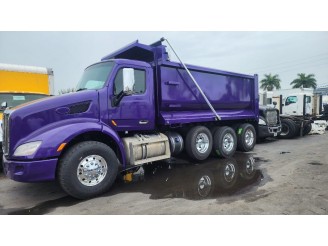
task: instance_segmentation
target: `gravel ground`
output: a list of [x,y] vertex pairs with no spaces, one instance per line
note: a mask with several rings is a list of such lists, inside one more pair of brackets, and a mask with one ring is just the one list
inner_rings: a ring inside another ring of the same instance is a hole
[[[200,165],[182,164],[180,159],[176,164],[162,164],[152,168],[145,169],[143,176],[142,169],[134,177],[134,181],[130,183],[117,182],[110,192],[100,197],[84,201],[77,200],[67,196],[56,182],[28,184],[15,182],[4,177],[1,172],[0,177],[0,214],[328,214],[328,154],[326,144],[328,140],[328,134],[322,135],[311,135],[301,138],[289,140],[277,140],[271,139],[257,145],[251,155],[238,154],[236,159],[238,170],[238,178],[229,190],[222,189],[220,178],[223,172],[220,168],[226,161],[212,159]],[[254,168],[258,170],[247,179],[242,179],[241,172],[247,159],[255,160]],[[199,191],[199,181],[202,176],[205,181],[207,176],[211,179],[211,185],[204,185],[205,189]]]

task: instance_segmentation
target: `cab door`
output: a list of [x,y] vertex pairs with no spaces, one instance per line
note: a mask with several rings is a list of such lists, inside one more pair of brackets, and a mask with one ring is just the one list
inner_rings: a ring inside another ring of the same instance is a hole
[[[151,67],[131,66],[119,66],[113,81],[109,87],[110,102],[109,103],[109,124],[118,131],[127,131],[154,130],[155,126],[155,112],[154,93],[153,72]],[[123,86],[124,72],[128,69],[133,70],[132,77],[134,74],[134,85],[131,93],[126,93],[122,96]]]
[[284,107],[282,112],[284,113],[282,114],[293,115],[297,115],[299,114],[298,110],[299,104],[299,100],[298,96],[294,95],[296,96],[288,96],[285,101]]

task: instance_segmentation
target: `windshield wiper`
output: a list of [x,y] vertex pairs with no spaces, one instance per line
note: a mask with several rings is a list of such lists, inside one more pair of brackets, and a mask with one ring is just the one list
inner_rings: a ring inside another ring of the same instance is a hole
[[76,92],[84,90],[87,90],[89,88],[81,88],[77,90],[76,91]]

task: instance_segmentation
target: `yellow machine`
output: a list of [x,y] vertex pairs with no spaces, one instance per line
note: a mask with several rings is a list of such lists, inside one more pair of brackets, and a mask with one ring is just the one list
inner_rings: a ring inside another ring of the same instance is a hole
[[[54,91],[54,79],[53,70],[48,68],[42,67],[27,66],[7,64],[0,64],[0,104],[2,105],[0,109],[0,123],[2,123],[3,110],[7,107],[14,107],[24,103],[28,102],[48,96],[53,95]],[[2,143],[2,128],[0,128],[0,146]]]

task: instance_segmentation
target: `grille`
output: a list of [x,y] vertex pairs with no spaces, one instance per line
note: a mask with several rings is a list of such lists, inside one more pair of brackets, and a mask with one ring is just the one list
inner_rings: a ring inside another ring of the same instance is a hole
[[269,126],[273,126],[277,125],[278,121],[277,111],[275,110],[270,110],[272,111],[267,111],[266,116],[267,121],[268,125]]
[[5,113],[3,115],[3,153],[6,155],[8,155],[9,151],[9,120],[9,114]]
[[90,105],[90,101],[85,101],[87,102],[82,102],[77,104],[71,105],[69,108],[69,114],[73,114],[82,113],[87,111]]

